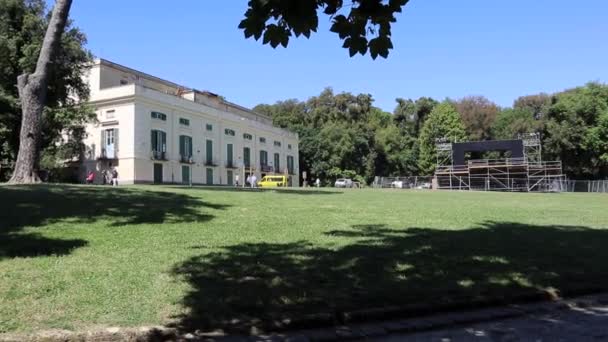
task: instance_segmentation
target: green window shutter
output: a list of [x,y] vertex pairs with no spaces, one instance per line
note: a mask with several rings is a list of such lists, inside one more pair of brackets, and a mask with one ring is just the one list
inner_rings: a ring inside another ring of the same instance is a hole
[[274,156],[275,170],[278,172],[280,172],[280,155],[277,153],[276,152]]
[[250,149],[247,147],[245,147],[243,152],[244,156],[243,158],[244,160],[244,165],[245,167],[249,167],[250,165]]
[[155,130],[151,130],[151,151],[157,151],[157,149],[156,149],[158,145],[157,138],[157,133]]
[[161,131],[161,142],[162,140],[161,151],[163,152],[167,152],[166,139],[166,133]]
[[120,129],[116,128],[114,130],[114,147],[115,155],[117,156],[119,148],[119,130]]
[[206,143],[206,160],[209,162],[211,162],[213,158],[212,152],[213,148],[213,144],[212,140],[207,140]]
[[181,157],[185,156],[185,136],[181,136],[180,134],[179,139],[179,151]]
[[233,160],[233,144],[227,144],[227,160],[228,162],[232,162]]
[[102,154],[104,153],[106,146],[106,132],[104,128],[101,132],[101,143],[100,145],[101,149],[100,150]]
[[191,157],[192,157],[193,153],[192,139],[193,138],[189,137],[187,139],[188,145],[188,150],[187,148],[188,156]]

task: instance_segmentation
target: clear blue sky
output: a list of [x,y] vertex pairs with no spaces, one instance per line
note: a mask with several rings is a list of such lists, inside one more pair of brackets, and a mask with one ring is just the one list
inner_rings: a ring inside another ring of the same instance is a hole
[[320,31],[309,39],[293,39],[287,49],[273,49],[254,40],[246,40],[237,26],[246,8],[247,0],[183,0],[179,1],[107,0],[101,1],[75,0],[72,9],[72,17],[89,38],[88,48],[97,56],[191,87],[218,93],[232,101],[248,107],[290,98],[304,99],[317,94],[328,85],[337,90],[372,94],[378,107],[392,112],[397,97],[412,98],[423,96],[458,98],[467,95],[483,95],[503,106],[510,106],[517,96],[539,92],[552,92],[583,84],[590,80],[608,81],[608,1],[524,0],[497,1],[479,0],[411,0],[393,28],[393,41],[395,48],[387,60],[373,60],[368,56],[349,57],[337,36],[328,30],[329,20],[322,17]]

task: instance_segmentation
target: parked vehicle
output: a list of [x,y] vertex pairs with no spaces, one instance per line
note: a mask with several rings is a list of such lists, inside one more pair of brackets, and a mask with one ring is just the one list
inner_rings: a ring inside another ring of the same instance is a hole
[[261,188],[283,187],[287,187],[288,181],[287,176],[281,175],[278,175],[274,176],[267,176],[263,177],[261,181],[259,181],[257,185]]
[[391,188],[397,188],[401,189],[404,188],[404,182],[402,181],[396,181],[398,180],[391,182]]
[[430,189],[432,188],[432,184],[427,182],[425,183],[424,183],[418,186],[417,189]]
[[339,188],[352,188],[353,186],[353,182],[351,179],[345,178],[339,178],[341,179],[337,179],[334,185],[334,187]]

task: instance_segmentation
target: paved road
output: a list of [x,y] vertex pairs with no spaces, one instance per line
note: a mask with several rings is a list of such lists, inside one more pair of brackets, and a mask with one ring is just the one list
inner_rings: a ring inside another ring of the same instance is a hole
[[608,305],[598,305],[586,307],[578,307],[547,313],[483,323],[454,327],[447,329],[411,334],[397,334],[365,340],[379,342],[414,341],[433,341],[442,342],[465,341],[498,341],[502,342],[519,341],[608,341]]

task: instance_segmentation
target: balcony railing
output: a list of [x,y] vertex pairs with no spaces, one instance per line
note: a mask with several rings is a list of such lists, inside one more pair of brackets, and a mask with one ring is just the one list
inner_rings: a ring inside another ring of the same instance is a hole
[[118,159],[117,150],[111,150],[109,151],[104,148],[102,148],[101,153],[97,159],[100,160],[111,160]]
[[212,159],[206,159],[204,163],[205,166],[210,166],[214,167],[218,166],[218,165],[217,161],[216,161]]
[[226,161],[225,163],[225,167],[228,169],[236,169],[238,168],[234,162],[232,161]]
[[152,151],[152,159],[157,160],[167,160],[165,152],[157,151]]
[[194,164],[194,161],[192,156],[190,155],[180,155],[180,162],[183,163],[190,164]]
[[262,172],[273,172],[273,167],[268,165],[261,165],[260,168]]

